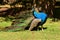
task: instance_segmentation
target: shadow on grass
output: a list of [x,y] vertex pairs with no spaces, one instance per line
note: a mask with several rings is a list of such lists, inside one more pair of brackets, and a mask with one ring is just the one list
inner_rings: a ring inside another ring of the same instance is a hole
[[[34,31],[41,30],[41,27],[35,27],[31,30]],[[43,30],[46,30],[47,28],[48,27],[43,27]],[[25,30],[29,30],[29,27],[26,27]]]

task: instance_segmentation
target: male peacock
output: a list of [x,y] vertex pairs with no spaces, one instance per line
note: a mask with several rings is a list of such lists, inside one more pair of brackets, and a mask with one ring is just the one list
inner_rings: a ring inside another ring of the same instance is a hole
[[33,13],[34,17],[34,18],[31,24],[29,29],[30,31],[35,27],[37,27],[37,25],[40,25],[42,30],[43,30],[43,24],[46,22],[47,18],[47,14],[43,11],[41,7],[39,8],[36,7]]

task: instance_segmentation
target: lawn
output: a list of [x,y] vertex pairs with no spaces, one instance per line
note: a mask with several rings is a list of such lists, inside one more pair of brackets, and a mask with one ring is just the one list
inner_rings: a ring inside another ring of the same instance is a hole
[[60,40],[60,21],[56,22],[51,22],[51,19],[48,19],[46,23],[45,22],[44,27],[48,28],[43,30],[45,31],[37,30],[39,31],[29,31],[27,30],[23,31],[11,32],[2,32],[1,30],[0,35],[0,40]]

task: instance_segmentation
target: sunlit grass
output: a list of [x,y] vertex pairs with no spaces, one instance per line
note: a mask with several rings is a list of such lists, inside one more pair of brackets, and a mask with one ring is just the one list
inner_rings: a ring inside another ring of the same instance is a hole
[[12,32],[2,32],[1,30],[0,35],[0,40],[60,40],[60,21],[56,22],[52,22],[51,19],[48,19],[46,23],[45,22],[44,27],[46,27],[48,28],[43,30],[45,31],[38,30],[40,31],[27,31],[29,30],[24,31]]
[[[12,22],[7,19],[4,17],[0,17],[0,28],[7,27],[5,26],[10,26]],[[6,21],[7,20],[9,21]]]
[[9,22],[3,21],[5,22],[0,22],[0,27],[10,26],[11,24],[11,22]]

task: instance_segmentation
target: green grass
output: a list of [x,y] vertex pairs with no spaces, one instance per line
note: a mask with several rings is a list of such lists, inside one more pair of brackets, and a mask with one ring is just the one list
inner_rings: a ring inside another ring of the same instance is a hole
[[49,18],[46,23],[45,22],[44,27],[46,27],[48,28],[43,31],[39,30],[40,31],[27,31],[29,30],[24,31],[12,32],[2,32],[1,30],[0,35],[0,40],[60,40],[60,21],[56,22],[51,22]]
[[[0,17],[0,28],[3,28],[7,26],[10,26],[12,22],[11,22],[9,18]],[[6,21],[7,20],[9,21]]]
[[2,21],[4,22],[0,22],[0,27],[4,27],[12,25],[11,24],[11,22],[9,21],[5,22],[7,21]]

